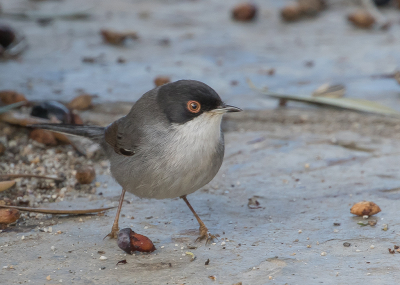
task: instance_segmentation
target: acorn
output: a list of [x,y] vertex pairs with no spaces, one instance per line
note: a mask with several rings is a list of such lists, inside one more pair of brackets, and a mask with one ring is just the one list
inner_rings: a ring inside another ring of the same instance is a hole
[[281,16],[285,21],[290,22],[298,20],[301,17],[302,13],[302,12],[301,8],[298,3],[293,3],[286,6],[281,10]]
[[157,87],[168,83],[170,82],[170,78],[166,76],[159,76],[155,78],[154,81],[155,86],[157,86]]
[[22,102],[27,101],[27,100],[24,95],[15,91],[11,90],[4,90],[0,91],[0,100],[3,104],[7,105],[19,102]]
[[81,110],[85,110],[89,109],[92,105],[92,101],[93,95],[87,94],[82,94],[77,96],[73,99],[72,99],[68,105],[68,106],[70,109]]
[[117,242],[119,247],[123,250],[129,254],[134,254],[132,253],[136,251],[143,252],[152,252],[156,250],[156,249],[154,245],[150,239],[143,235],[138,234],[133,231],[129,228],[125,228],[121,230],[120,229],[118,236],[118,240]]
[[53,133],[50,131],[45,130],[41,129],[35,129],[31,131],[30,136],[31,139],[48,146],[54,146],[58,144],[56,139]]
[[12,209],[0,208],[0,224],[4,224],[5,225],[10,224],[15,222],[19,219],[20,215],[20,214],[19,210],[15,209]]
[[368,11],[364,10],[359,10],[357,11],[352,13],[348,15],[348,20],[356,26],[360,28],[369,29],[374,25],[376,21],[375,19]]
[[234,20],[241,21],[250,21],[254,19],[256,17],[257,13],[257,8],[258,7],[253,4],[249,3],[243,3],[236,5],[232,10],[232,17]]
[[310,16],[315,16],[321,11],[325,8],[325,1],[321,0],[298,0],[298,4],[300,9],[303,14]]
[[90,166],[82,166],[84,167],[80,167],[77,169],[76,178],[79,184],[89,184],[94,180],[96,176],[94,168]]
[[366,216],[364,215],[370,216],[374,215],[380,212],[381,212],[381,210],[379,206],[373,202],[367,201],[364,201],[354,204],[350,210],[351,213],[355,215],[362,216]]

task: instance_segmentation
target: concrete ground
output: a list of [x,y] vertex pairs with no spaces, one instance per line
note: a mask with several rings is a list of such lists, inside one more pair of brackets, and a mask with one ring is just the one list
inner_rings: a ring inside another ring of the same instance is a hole
[[[99,95],[98,101],[135,101],[140,95],[154,86],[153,79],[158,75],[168,75],[173,80],[188,78],[204,81],[216,89],[227,103],[251,110],[228,117],[224,124],[226,132],[226,153],[223,167],[211,184],[187,197],[212,233],[221,236],[212,244],[196,243],[198,224],[182,200],[141,200],[128,193],[121,217],[121,228],[129,227],[153,240],[157,250],[150,254],[125,255],[114,240],[102,239],[110,230],[116,209],[103,215],[71,216],[23,220],[0,235],[0,284],[236,284],[398,284],[400,254],[389,254],[388,249],[399,243],[400,223],[396,203],[400,196],[399,155],[400,123],[398,119],[313,108],[275,109],[276,101],[266,99],[248,88],[245,78],[249,78],[258,86],[268,86],[271,91],[293,94],[308,94],[325,82],[346,84],[346,96],[374,100],[400,111],[399,87],[393,79],[371,77],[371,75],[391,73],[400,63],[398,11],[383,10],[393,24],[389,31],[356,29],[346,22],[345,15],[356,7],[347,1],[337,1],[317,18],[286,25],[279,20],[278,10],[290,1],[259,1],[260,15],[254,23],[244,24],[231,21],[229,11],[237,1],[147,1],[105,0],[77,1],[44,1],[2,0],[4,15],[0,18],[26,35],[29,47],[19,60],[0,62],[0,89],[13,89],[24,93],[29,100],[71,100],[80,88]],[[53,208],[89,208],[116,205],[121,189],[110,176],[100,175],[95,179],[103,185],[89,198],[80,197],[47,206]],[[101,28],[138,31],[140,40],[123,47],[105,45],[98,34]],[[361,226],[356,223],[364,219],[349,214],[351,204],[367,199],[378,204],[383,211],[368,220],[377,220],[377,226]],[[76,10],[90,12],[88,20],[55,19],[48,27],[37,24],[34,17]],[[103,114],[84,114],[85,121],[104,124]],[[9,13],[26,11],[30,19],[15,19]],[[98,62],[90,64],[82,62],[84,56],[100,57]],[[247,205],[250,198],[259,202],[259,208],[253,209]],[[116,59],[121,56],[128,61],[118,65]],[[265,74],[271,68],[275,69],[275,76]],[[187,252],[192,252],[196,257],[193,262]],[[51,226],[52,233],[40,231]],[[115,265],[125,258],[128,264]],[[381,230],[384,224],[388,225],[388,231]]]
[[[262,118],[268,118],[269,122],[255,119],[260,113],[246,112],[238,123],[230,117],[224,124],[226,131],[226,151],[224,164],[217,176],[209,185],[189,196],[190,201],[212,233],[221,236],[212,244],[196,243],[198,224],[181,199],[167,200],[141,200],[127,193],[120,227],[129,227],[153,240],[157,250],[150,254],[127,255],[118,248],[115,240],[102,239],[110,229],[116,210],[111,210],[105,216],[54,217],[40,220],[30,219],[26,224],[22,221],[9,232],[1,233],[0,245],[1,261],[0,279],[2,284],[18,284],[28,282],[35,284],[144,284],[258,284],[396,284],[399,277],[398,253],[390,254],[387,250],[398,244],[400,227],[396,204],[400,187],[398,167],[400,140],[389,133],[379,133],[378,123],[370,124],[370,120],[379,120],[381,126],[398,130],[399,120],[337,111],[317,110],[304,121],[307,111],[291,110],[263,111]],[[92,208],[100,206],[116,205],[120,189],[110,176],[97,176],[97,181],[108,184],[108,188],[100,187],[90,199],[80,198],[47,206],[52,208],[81,207]],[[357,224],[362,218],[353,216],[349,211],[352,204],[364,200],[374,201],[383,211],[368,220],[377,220],[376,226],[361,226]],[[327,124],[317,116],[327,116],[334,122],[346,116],[351,124]],[[259,201],[259,207],[254,209],[248,206],[249,197]],[[52,233],[42,232],[38,229],[52,225]],[[301,123],[293,124],[290,120],[304,118]],[[116,265],[119,260],[127,260],[126,265]],[[188,251],[197,258],[191,262]],[[388,225],[388,231],[381,230],[384,224]],[[107,256],[108,260],[99,260],[101,255]],[[343,246],[345,242],[351,243],[349,247]],[[352,120],[359,122],[357,127]],[[45,280],[50,275],[51,281]]]

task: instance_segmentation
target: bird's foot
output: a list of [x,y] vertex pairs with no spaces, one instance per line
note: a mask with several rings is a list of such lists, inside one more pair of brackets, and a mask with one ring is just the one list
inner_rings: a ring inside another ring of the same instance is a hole
[[206,244],[207,244],[217,238],[216,236],[210,233],[209,232],[206,226],[200,226],[199,230],[200,234],[198,238],[197,237],[196,242],[199,241],[206,240]]
[[111,232],[103,238],[103,240],[108,237],[111,239],[117,239],[118,237],[119,230],[118,223],[117,225],[113,225]]

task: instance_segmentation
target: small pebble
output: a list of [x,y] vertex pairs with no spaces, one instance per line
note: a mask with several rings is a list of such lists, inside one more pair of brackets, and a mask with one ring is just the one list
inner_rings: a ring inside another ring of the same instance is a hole
[[307,248],[311,248],[311,245],[307,245]]
[[224,241],[222,242],[221,243],[222,246],[226,244]]
[[55,246],[51,246],[51,250],[54,251],[55,251]]
[[389,230],[388,229],[388,225],[387,224],[383,224],[382,230],[385,231]]
[[376,246],[372,245],[371,244],[370,249],[374,249],[375,247]]
[[328,254],[325,252],[321,252],[321,256],[326,256]]
[[298,230],[298,233],[302,233],[302,230]]
[[100,256],[100,258],[98,259],[103,260],[107,260],[107,257],[105,256]]
[[351,244],[348,242],[344,242],[343,245],[345,247],[350,247]]

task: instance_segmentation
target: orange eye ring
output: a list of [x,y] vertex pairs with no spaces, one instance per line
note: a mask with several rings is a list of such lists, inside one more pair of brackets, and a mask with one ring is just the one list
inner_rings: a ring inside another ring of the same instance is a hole
[[192,101],[188,101],[187,105],[187,109],[192,113],[197,113],[199,112],[201,108],[201,104],[197,101],[191,100]]

